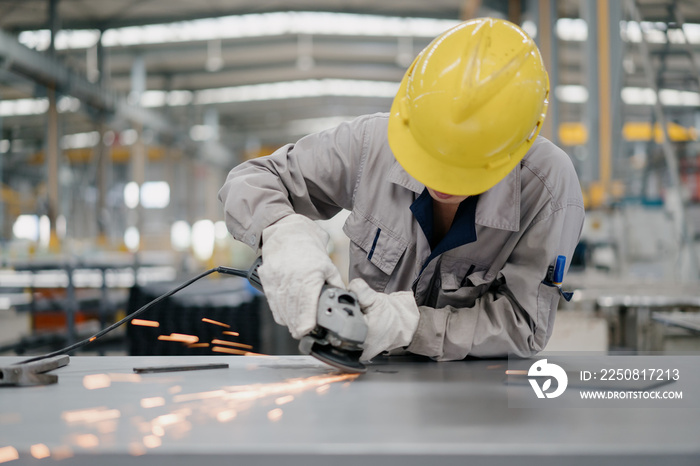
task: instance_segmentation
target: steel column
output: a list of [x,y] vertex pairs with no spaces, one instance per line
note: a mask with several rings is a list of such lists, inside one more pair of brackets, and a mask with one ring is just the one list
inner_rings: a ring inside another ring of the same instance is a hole
[[[581,165],[579,176],[586,185],[595,182],[599,179],[600,165],[599,161],[600,153],[600,127],[599,118],[601,118],[599,82],[599,74],[600,59],[590,59],[581,64],[584,69],[584,85],[588,92],[588,99],[584,108],[583,120],[589,135],[585,147],[586,158]],[[582,5],[582,17],[586,20],[588,35],[587,40],[584,44],[584,57],[598,57],[599,49],[597,0],[585,0]]]
[[558,136],[557,132],[558,124],[558,103],[555,97],[555,90],[558,83],[558,67],[559,65],[557,57],[558,49],[557,38],[555,30],[556,26],[556,9],[555,2],[551,0],[538,0],[537,4],[538,31],[537,38],[538,44],[544,63],[549,75],[550,87],[548,114],[545,120],[541,131],[541,135],[558,144]]
[[623,115],[622,89],[624,82],[624,72],[622,64],[624,57],[624,46],[620,32],[620,25],[623,18],[623,5],[619,2],[608,2],[607,6],[609,18],[609,44],[610,97],[611,114],[610,119],[611,131],[610,151],[611,155],[610,164],[610,172],[611,180],[621,177],[621,166],[623,162],[622,145]]
[[[5,202],[0,199],[0,245],[3,245],[4,241],[10,238],[5,238],[4,231],[5,233],[5,211],[4,206]],[[5,185],[4,181],[3,162],[6,154],[0,152],[0,193],[3,192]],[[3,139],[3,135],[2,116],[0,116],[0,143]],[[2,95],[0,95],[0,103],[2,100]],[[9,145],[8,150],[9,152]]]
[[610,67],[611,61],[610,48],[610,23],[609,6],[607,0],[597,0],[596,4],[597,16],[597,30],[589,29],[589,37],[595,33],[597,37],[597,41],[598,73],[597,81],[598,85],[598,130],[599,178],[603,191],[603,199],[607,200],[609,195],[611,180],[612,122],[611,124],[613,110],[611,104],[611,71]]

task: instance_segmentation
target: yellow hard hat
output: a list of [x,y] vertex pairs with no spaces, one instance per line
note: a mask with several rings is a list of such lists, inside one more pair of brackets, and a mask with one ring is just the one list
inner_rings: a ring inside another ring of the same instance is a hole
[[416,58],[405,74],[392,105],[388,131],[390,146],[397,160],[408,173],[426,186],[443,193],[461,196],[479,194],[493,187],[519,163],[538,135],[545,117],[548,103],[549,81],[541,56],[533,40],[516,25],[504,20],[489,18],[481,18],[464,22],[438,36]]

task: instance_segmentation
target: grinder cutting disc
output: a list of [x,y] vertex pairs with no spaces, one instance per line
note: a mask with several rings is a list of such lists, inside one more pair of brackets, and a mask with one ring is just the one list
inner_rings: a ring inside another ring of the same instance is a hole
[[321,345],[315,342],[311,349],[310,355],[346,373],[365,373],[367,369],[359,360],[362,351],[349,352],[345,351],[341,351],[330,345]]

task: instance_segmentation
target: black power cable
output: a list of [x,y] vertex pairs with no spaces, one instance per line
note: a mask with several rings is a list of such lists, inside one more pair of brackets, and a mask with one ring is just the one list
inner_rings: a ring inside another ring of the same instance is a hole
[[259,282],[257,275],[257,268],[261,262],[257,261],[253,265],[250,270],[242,270],[221,266],[214,268],[202,273],[178,286],[146,304],[136,311],[117,322],[107,327],[90,337],[81,341],[59,350],[22,361],[15,364],[25,364],[60,355],[69,353],[86,345],[96,340],[125,323],[130,321],[150,308],[154,305],[169,297],[197,281],[215,272],[247,278],[255,287]]

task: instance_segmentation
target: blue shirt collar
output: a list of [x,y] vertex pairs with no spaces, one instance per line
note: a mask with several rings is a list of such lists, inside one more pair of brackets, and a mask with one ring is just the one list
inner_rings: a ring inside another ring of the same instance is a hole
[[[451,227],[447,234],[442,239],[431,251],[430,255],[424,264],[423,268],[434,258],[450,250],[469,243],[476,241],[475,215],[477,203],[479,196],[471,196],[460,203]],[[414,201],[410,208],[414,216],[418,222],[429,244],[433,244],[434,227],[433,216],[433,201],[427,189],[424,189],[420,196]]]

